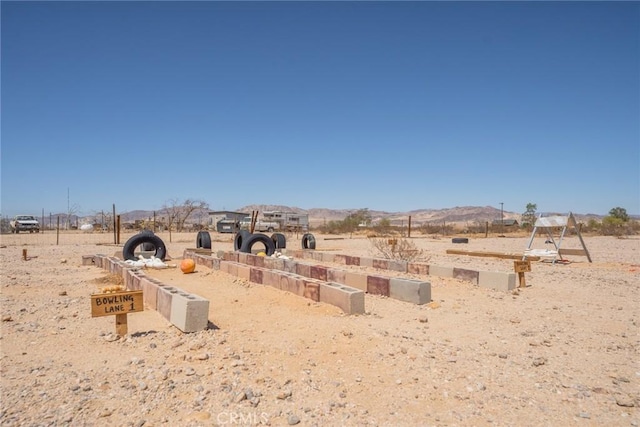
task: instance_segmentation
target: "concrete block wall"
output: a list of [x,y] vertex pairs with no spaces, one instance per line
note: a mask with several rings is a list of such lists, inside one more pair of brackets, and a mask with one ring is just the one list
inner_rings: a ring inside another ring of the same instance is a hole
[[[350,296],[354,291],[376,295],[381,295],[417,304],[424,304],[430,302],[431,292],[430,283],[416,280],[405,279],[396,281],[394,285],[398,289],[391,293],[391,282],[389,277],[379,276],[373,276],[362,273],[328,267],[323,265],[309,264],[289,259],[281,263],[268,264],[269,257],[258,257],[252,254],[240,253],[238,267],[244,261],[248,267],[255,263],[255,258],[265,258],[265,265],[271,265],[282,269],[265,269],[260,273],[256,273],[247,280],[277,287],[279,282],[280,289],[284,289],[295,294],[304,296],[305,291],[314,298],[318,295],[320,301],[335,305],[345,310],[359,310],[359,304],[351,304],[349,298],[359,298],[359,296]],[[303,289],[300,284],[291,278],[294,273],[298,276],[310,279],[317,280],[320,284],[327,283],[341,284],[344,288],[338,288],[345,294],[339,299],[333,298],[336,291],[336,286],[316,288],[310,285]],[[358,257],[349,257],[351,264],[359,263]],[[199,255],[185,252],[184,257],[200,256]],[[347,261],[347,256],[342,256],[341,259]],[[270,278],[274,274],[280,278]],[[327,289],[324,295],[322,289]],[[224,257],[225,253],[218,253]],[[357,311],[344,311],[350,313]]]
[[[291,260],[279,259],[244,253],[237,253],[233,256],[226,253],[217,253],[222,258],[219,264],[219,270],[240,277],[252,282],[274,287],[317,302],[322,302],[339,307],[347,314],[364,314],[364,291],[344,284],[335,283],[331,285],[327,285],[329,270],[326,266],[303,264]],[[205,265],[207,256],[187,250],[184,253],[183,258],[193,258],[197,264]],[[340,277],[339,273],[334,277]]]
[[[286,254],[296,258],[309,259],[316,259],[321,258],[326,262],[331,262],[339,264],[365,266],[383,270],[387,270],[403,272],[419,275],[423,275],[452,278],[456,278],[465,281],[487,288],[496,290],[505,291],[511,290],[515,288],[515,273],[507,272],[499,272],[479,271],[453,267],[433,265],[395,260],[351,256],[331,253],[327,255],[327,260],[324,255],[318,255],[318,251],[297,249],[299,250],[288,250]],[[355,286],[362,290],[362,284]],[[375,292],[381,292],[379,288],[375,288]],[[347,283],[351,286],[356,285]]]
[[[160,281],[145,274],[143,270],[130,266],[123,261],[115,257],[108,257],[104,255],[87,255],[82,257],[82,265],[94,265],[122,277],[128,290],[142,290],[145,307],[156,311],[175,326],[184,332],[194,332],[207,329],[208,324],[209,301],[197,295],[189,293],[179,288],[165,284]],[[211,265],[215,266],[217,262],[213,259]]]

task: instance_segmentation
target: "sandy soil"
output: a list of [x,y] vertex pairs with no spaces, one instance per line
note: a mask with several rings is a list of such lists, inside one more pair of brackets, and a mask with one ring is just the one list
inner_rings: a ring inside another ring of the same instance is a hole
[[[594,262],[589,264],[585,257],[567,257],[573,262],[563,265],[534,262],[526,283],[531,286],[508,293],[484,289],[458,280],[422,276],[432,284],[432,303],[419,306],[367,294],[365,315],[347,316],[335,307],[318,303],[199,266],[194,274],[184,275],[178,269],[150,270],[146,273],[210,299],[210,330],[185,335],[151,310],[129,315],[129,336],[117,339],[114,317],[90,317],[90,295],[113,280],[103,269],[81,265],[82,255],[115,253],[112,234],[42,234],[1,235],[0,267],[2,329],[0,422],[3,426],[78,425],[148,426],[247,425],[443,426],[466,425],[568,426],[640,426],[640,239],[585,238]],[[522,253],[529,238],[472,238],[467,245],[451,244],[451,238],[416,237],[411,239],[431,264],[497,271],[513,271],[513,260],[446,255],[447,248]],[[372,244],[364,237],[329,240],[316,234],[318,249],[363,256],[377,256]],[[167,245],[172,264],[178,264],[185,248],[195,247],[195,234],[158,234]],[[232,236],[212,233],[213,250],[232,250]],[[288,247],[299,247],[299,237],[288,236]],[[580,247],[570,237],[562,247]],[[27,249],[28,261],[22,260],[22,250]],[[534,247],[544,247],[544,239],[537,241]]]

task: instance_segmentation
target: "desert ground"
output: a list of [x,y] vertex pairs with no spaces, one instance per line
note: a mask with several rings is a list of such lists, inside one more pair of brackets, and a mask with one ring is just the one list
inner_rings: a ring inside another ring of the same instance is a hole
[[[184,335],[152,309],[128,315],[128,336],[116,336],[114,317],[91,317],[90,295],[117,280],[100,268],[82,265],[82,255],[113,254],[121,248],[111,234],[47,233],[0,236],[0,274],[2,323],[0,424],[4,426],[207,426],[218,425],[395,426],[640,426],[640,238],[584,237],[594,263],[581,256],[568,256],[569,264],[532,263],[532,271],[526,274],[527,287],[504,293],[454,279],[383,272],[387,275],[417,278],[432,283],[432,303],[416,305],[366,294],[364,315],[346,315],[339,309],[198,265],[193,274],[183,274],[178,267],[145,272],[210,300],[209,329]],[[529,237],[471,237],[468,244],[452,244],[451,237],[417,236],[410,238],[428,264],[494,271],[513,271],[513,260],[445,254],[448,248],[523,254]],[[371,257],[378,254],[365,236],[316,236],[317,250]],[[195,248],[196,233],[159,233],[168,249],[167,265],[179,264],[185,248]],[[211,233],[213,250],[233,250],[232,235]],[[287,248],[300,248],[300,236],[287,235]],[[569,237],[562,247],[579,247],[576,237]],[[534,247],[545,247],[543,237],[535,240]],[[132,234],[122,234],[121,244]]]

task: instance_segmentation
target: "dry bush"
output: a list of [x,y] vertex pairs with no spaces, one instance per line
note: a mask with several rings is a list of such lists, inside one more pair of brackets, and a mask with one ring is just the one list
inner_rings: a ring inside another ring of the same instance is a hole
[[370,238],[369,240],[372,246],[382,258],[396,260],[400,260],[409,262],[418,261],[428,261],[428,257],[425,256],[423,250],[417,248],[415,244],[411,241],[406,239],[401,239],[395,238],[391,239],[387,238]]

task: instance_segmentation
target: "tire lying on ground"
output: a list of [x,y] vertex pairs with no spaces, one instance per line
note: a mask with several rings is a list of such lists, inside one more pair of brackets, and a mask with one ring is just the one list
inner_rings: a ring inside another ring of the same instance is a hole
[[252,253],[252,249],[255,244],[260,243],[264,245],[266,255],[271,256],[275,251],[275,244],[273,240],[268,236],[264,234],[259,233],[255,234],[251,234],[242,241],[242,245],[240,251],[244,253]]
[[164,261],[166,257],[166,247],[163,241],[157,236],[153,234],[144,234],[140,233],[132,237],[124,244],[123,251],[123,258],[126,260],[137,260],[135,253],[135,249],[141,245],[148,244],[153,248],[149,250],[155,250],[155,257]]
[[467,238],[452,238],[452,243],[468,243],[469,241],[469,239]]
[[234,251],[238,251],[241,250],[242,245],[243,241],[247,239],[251,234],[249,231],[245,230],[241,230],[235,235],[234,240]]
[[302,248],[305,249],[315,249],[316,247],[316,241],[314,236],[310,233],[305,233],[302,237]]
[[205,231],[199,231],[197,235],[196,242],[196,248],[212,249],[211,248],[211,238],[209,232]]
[[281,249],[286,248],[286,238],[284,234],[280,233],[276,233],[272,234],[271,239],[273,240],[276,249]]
[[[149,243],[143,243],[142,248],[143,251],[152,251],[154,250],[154,246]],[[150,235],[152,236],[156,234],[151,230],[147,229],[142,229],[139,234]]]

